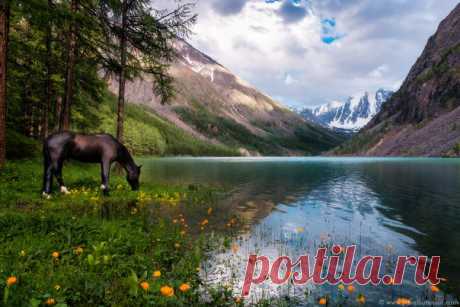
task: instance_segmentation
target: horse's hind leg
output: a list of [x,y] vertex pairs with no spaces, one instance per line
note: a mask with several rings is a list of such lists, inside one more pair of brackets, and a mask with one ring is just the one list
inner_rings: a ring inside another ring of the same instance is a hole
[[43,188],[42,192],[44,197],[49,198],[50,196],[52,186],[53,174],[53,169],[50,157],[48,152],[45,149],[44,158],[44,169],[43,184]]
[[65,194],[69,194],[69,192],[64,183],[62,175],[63,162],[62,159],[59,159],[53,166],[54,173],[56,177],[60,188],[60,192]]

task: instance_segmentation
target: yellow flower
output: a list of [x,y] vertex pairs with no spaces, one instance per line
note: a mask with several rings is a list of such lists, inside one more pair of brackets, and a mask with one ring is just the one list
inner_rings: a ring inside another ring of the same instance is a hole
[[187,292],[191,288],[189,284],[188,283],[184,283],[179,286],[179,290],[182,292]]
[[175,248],[180,248],[181,245],[178,243],[176,243],[174,244]]
[[356,288],[352,285],[349,285],[347,288],[347,290],[351,293],[353,293],[355,289]]
[[361,304],[365,304],[366,300],[364,294],[363,296],[362,294],[358,296],[357,301],[357,302]]
[[78,247],[74,249],[74,254],[79,255],[81,255],[83,252],[84,251],[82,247]]
[[327,299],[325,298],[320,298],[319,303],[321,305],[326,305],[327,301]]
[[53,298],[49,298],[45,301],[45,305],[55,305],[56,303],[55,299]]
[[153,277],[157,278],[161,276],[161,272],[158,270],[153,272]]
[[404,298],[399,298],[396,300],[396,304],[399,305],[410,305],[411,303],[410,299]]
[[163,296],[170,297],[174,295],[174,289],[172,287],[166,286],[162,286],[160,289],[160,291]]
[[11,277],[8,277],[6,282],[8,287],[9,287],[17,283],[17,277],[13,276],[9,276]]
[[338,287],[339,290],[342,291],[345,289],[344,285],[343,284],[339,284]]
[[149,291],[148,290],[150,286],[148,282],[145,281],[140,283],[140,287],[145,291]]
[[56,259],[60,257],[60,253],[56,251],[55,250],[52,254],[52,257]]
[[57,292],[58,291],[61,289],[61,286],[57,284],[57,286],[56,284],[54,288]]
[[175,224],[179,221],[177,219],[173,219],[173,223]]
[[26,255],[26,254],[25,250],[21,250],[20,255],[21,257],[25,257]]
[[435,293],[439,292],[440,291],[439,287],[438,287],[434,285],[431,286],[431,291]]
[[187,233],[185,232],[187,231],[183,230],[179,233],[183,236]]

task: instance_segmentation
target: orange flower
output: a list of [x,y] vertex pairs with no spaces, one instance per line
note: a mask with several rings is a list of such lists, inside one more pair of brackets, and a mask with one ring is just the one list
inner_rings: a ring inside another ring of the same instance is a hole
[[351,293],[353,293],[355,289],[356,288],[352,285],[349,285],[347,288],[347,290]]
[[172,287],[166,286],[164,286],[160,288],[160,291],[163,296],[170,297],[174,295],[174,289]]
[[214,210],[212,209],[214,208],[209,207],[211,208],[208,208],[207,212],[209,216],[212,212]]
[[148,282],[145,281],[140,283],[140,287],[145,291],[149,291],[148,290],[150,286]]
[[8,287],[9,287],[17,283],[17,277],[13,276],[9,276],[11,277],[8,277],[6,282]]
[[404,298],[399,298],[396,300],[396,304],[399,305],[410,305],[411,303],[410,299]]
[[360,294],[357,299],[357,302],[361,304],[365,304],[366,300],[364,295]]
[[433,285],[431,287],[431,291],[435,293],[439,292],[440,290],[437,286]]
[[153,272],[153,277],[157,278],[161,276],[161,271],[158,270]]
[[74,254],[77,255],[81,255],[83,252],[84,251],[82,247],[78,247],[74,249]]
[[236,297],[235,300],[235,301],[238,305],[241,301],[241,297]]
[[45,305],[55,305],[56,303],[55,299],[53,298],[49,298],[45,301]]
[[179,290],[182,292],[187,292],[191,288],[189,284],[188,283],[184,283],[179,286]]
[[326,305],[327,301],[327,299],[325,298],[320,298],[319,300],[319,304],[322,305]]
[[60,253],[56,251],[55,250],[52,254],[52,256],[55,260],[56,259],[60,257]]
[[201,223],[202,226],[207,225],[209,223],[208,219],[204,219]]

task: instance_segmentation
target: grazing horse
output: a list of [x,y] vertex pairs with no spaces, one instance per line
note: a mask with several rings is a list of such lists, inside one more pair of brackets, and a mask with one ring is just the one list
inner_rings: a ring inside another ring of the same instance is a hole
[[68,132],[64,132],[51,135],[44,142],[43,150],[44,162],[43,196],[48,198],[51,192],[53,175],[56,177],[62,193],[69,193],[63,182],[62,173],[62,169],[64,161],[70,159],[88,163],[100,163],[101,167],[101,177],[102,183],[101,188],[105,196],[109,194],[109,175],[112,162],[117,162],[127,171],[127,180],[133,190],[138,190],[139,186],[140,168],[134,162],[132,157],[124,145],[117,141],[113,136],[106,134],[101,134],[87,135]]

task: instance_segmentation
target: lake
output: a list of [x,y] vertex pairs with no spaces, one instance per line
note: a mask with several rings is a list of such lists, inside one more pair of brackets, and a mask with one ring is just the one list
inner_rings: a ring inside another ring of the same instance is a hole
[[307,253],[314,254],[317,248],[326,244],[357,245],[358,255],[383,255],[389,266],[397,255],[441,255],[440,276],[448,280],[441,284],[439,293],[432,293],[429,286],[416,286],[408,273],[402,286],[356,286],[355,294],[344,293],[335,286],[315,286],[311,284],[301,287],[291,285],[275,286],[269,283],[253,286],[250,300],[274,296],[299,297],[298,305],[307,305],[323,295],[332,299],[364,293],[369,304],[393,301],[399,297],[407,297],[413,300],[451,300],[460,295],[460,159],[398,158],[165,158],[160,159],[144,159],[144,179],[157,183],[178,184],[204,184],[224,188],[228,193],[217,202],[219,208],[237,216],[242,222],[230,248],[213,253],[207,263],[203,264],[203,274],[209,283],[225,283],[240,293],[248,255],[253,253],[274,258],[283,254],[294,258]]

